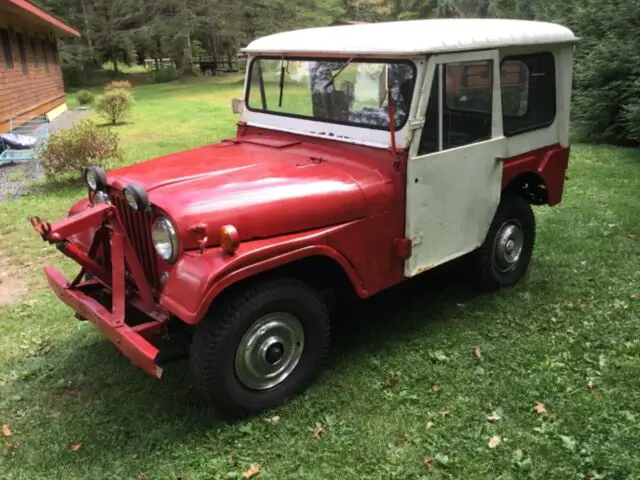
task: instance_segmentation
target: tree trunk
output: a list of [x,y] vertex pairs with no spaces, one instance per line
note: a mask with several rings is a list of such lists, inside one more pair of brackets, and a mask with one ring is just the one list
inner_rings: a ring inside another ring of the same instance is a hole
[[191,34],[189,22],[189,12],[187,0],[183,0],[182,5],[182,12],[181,18],[184,41],[182,56],[182,63],[183,75],[196,75],[193,63],[191,40]]
[[81,5],[84,25],[85,27],[85,36],[87,40],[87,45],[89,49],[93,65],[97,67],[99,64],[93,43],[93,33],[91,29],[86,8],[85,0],[81,0]]

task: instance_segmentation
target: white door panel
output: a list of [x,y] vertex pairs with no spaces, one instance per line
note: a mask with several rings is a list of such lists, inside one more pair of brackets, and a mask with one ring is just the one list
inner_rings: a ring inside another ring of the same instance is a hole
[[406,265],[406,276],[413,276],[473,250],[483,242],[499,201],[502,172],[502,164],[496,157],[505,139],[499,138],[440,152],[423,158],[411,160],[408,167],[407,225],[412,243],[412,254]]
[[[497,51],[489,51],[447,55],[430,58],[423,92],[431,92],[432,75],[438,73],[437,64],[483,60],[492,60],[493,81],[492,110],[489,139],[466,145],[442,150],[443,126],[441,118],[438,127],[439,151],[419,156],[417,147],[412,144],[411,153],[415,156],[408,161],[407,181],[406,236],[412,240],[412,253],[405,263],[405,275],[410,277],[476,249],[484,240],[500,200],[502,173],[502,163],[499,159],[505,152],[506,140],[502,134],[502,112],[499,79],[499,64]],[[443,94],[441,89],[438,94],[438,111],[443,112]],[[426,101],[421,103],[423,117],[426,110]],[[414,137],[414,142],[420,142],[419,130]]]

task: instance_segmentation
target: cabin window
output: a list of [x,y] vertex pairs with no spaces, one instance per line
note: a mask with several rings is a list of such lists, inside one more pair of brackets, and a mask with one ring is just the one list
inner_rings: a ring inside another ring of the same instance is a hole
[[501,64],[503,115],[503,127],[505,136],[510,136],[548,127],[554,122],[556,114],[556,100],[555,67],[553,54],[546,52],[528,55],[506,57]]
[[8,29],[0,29],[0,39],[2,43],[4,58],[5,65],[6,69],[14,69],[13,55],[10,35]]
[[20,58],[22,67],[22,71],[24,74],[28,73],[28,68],[24,38],[23,33],[17,33],[16,35],[19,51]]
[[45,67],[45,71],[49,73],[49,65],[47,51],[47,45],[46,40],[42,40],[41,43],[41,47],[43,55],[43,59]]
[[431,87],[425,121],[419,147],[418,154],[422,155],[466,145],[490,139],[492,134],[493,64],[492,60],[476,61],[437,65]]
[[30,41],[33,58],[36,69],[39,65],[39,54],[36,43],[36,39],[35,37],[31,37]]

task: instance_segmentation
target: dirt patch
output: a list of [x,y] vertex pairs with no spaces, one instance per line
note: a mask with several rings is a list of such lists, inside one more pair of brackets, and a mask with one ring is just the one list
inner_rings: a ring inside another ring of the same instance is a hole
[[29,290],[27,282],[20,276],[18,269],[11,265],[7,259],[0,257],[0,308],[13,304],[18,303],[26,298],[29,294]]

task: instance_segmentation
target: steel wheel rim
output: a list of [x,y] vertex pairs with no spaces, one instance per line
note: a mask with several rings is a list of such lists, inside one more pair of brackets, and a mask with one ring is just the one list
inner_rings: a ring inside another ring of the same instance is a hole
[[524,234],[520,223],[514,220],[510,220],[503,223],[498,230],[494,246],[494,263],[497,270],[502,273],[510,272],[516,268],[521,257],[524,246]]
[[235,368],[237,377],[244,386],[253,390],[264,390],[272,388],[284,382],[293,371],[299,362],[304,348],[304,331],[300,322],[297,317],[289,313],[281,312],[274,312],[261,317],[249,327],[242,337],[236,351],[235,360]]

